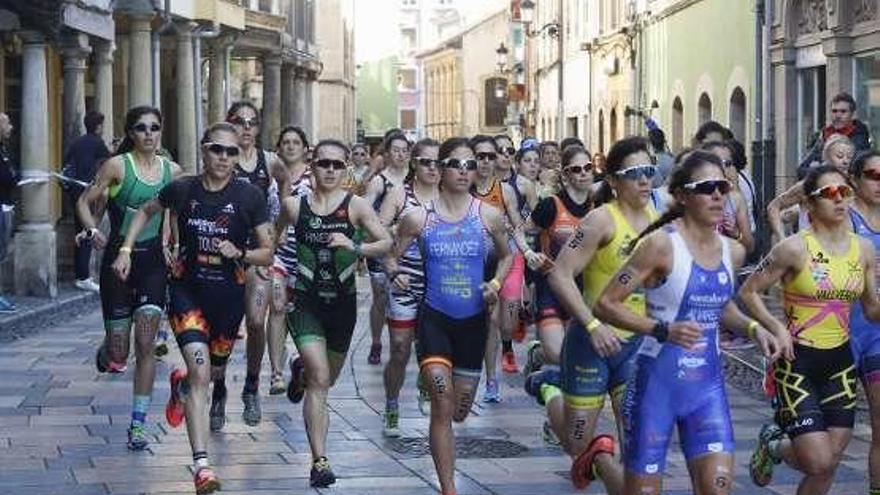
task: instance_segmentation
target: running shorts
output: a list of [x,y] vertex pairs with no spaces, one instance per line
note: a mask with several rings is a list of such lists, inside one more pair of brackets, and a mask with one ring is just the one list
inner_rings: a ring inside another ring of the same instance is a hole
[[500,297],[509,300],[521,300],[522,296],[524,280],[525,262],[523,254],[520,251],[516,250],[513,257],[513,261],[509,270],[505,278],[499,293]]
[[420,310],[416,333],[418,361],[421,367],[434,361],[448,365],[456,375],[473,377],[478,380],[481,374],[488,332],[486,316],[483,312],[464,319],[453,318],[422,303]]
[[211,364],[215,366],[222,366],[226,364],[232,352],[236,338],[244,313],[244,286],[233,282],[204,284],[199,284],[178,280],[172,280],[169,289],[170,300],[169,311],[169,319],[179,347],[195,342],[209,345]]
[[641,342],[641,337],[634,336],[621,344],[621,351],[611,357],[601,357],[593,347],[588,331],[580,324],[572,321],[567,328],[563,342],[561,353],[562,389],[566,402],[577,408],[598,409],[603,406],[606,394],[617,396],[622,393],[624,388],[634,371],[634,360]]
[[415,329],[419,306],[424,294],[424,286],[422,285],[419,290],[415,290],[412,286],[407,290],[402,290],[393,283],[387,283],[388,299],[387,317],[389,321],[389,328],[393,330],[400,329]]
[[131,255],[131,270],[126,281],[122,281],[112,269],[112,264],[116,257],[114,252],[108,250],[102,260],[100,275],[100,293],[104,322],[131,319],[136,309],[145,306],[154,306],[165,309],[166,295],[167,271],[164,256],[161,248],[143,250],[134,250]]
[[538,276],[536,280],[536,299],[537,315],[536,317],[539,327],[544,320],[554,319],[562,323],[570,318],[558,302],[547,281],[545,276]]
[[863,383],[870,384],[880,382],[880,334],[875,323],[868,321],[865,316],[860,302],[855,302],[850,315],[850,341],[855,363]]
[[345,356],[349,349],[357,317],[356,297],[339,298],[331,307],[311,301],[307,298],[299,294],[293,302],[294,310],[288,313],[286,318],[287,328],[298,348],[311,342],[321,341],[325,342],[328,353]]

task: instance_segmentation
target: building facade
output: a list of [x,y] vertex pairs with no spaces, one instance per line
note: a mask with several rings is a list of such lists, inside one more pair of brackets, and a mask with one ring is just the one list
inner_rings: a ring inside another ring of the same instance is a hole
[[321,110],[318,118],[315,139],[328,138],[340,139],[346,142],[354,142],[356,136],[355,119],[355,81],[354,46],[354,0],[321,0],[320,8],[317,12],[317,42],[323,63],[323,69],[318,79],[318,94],[317,107]]

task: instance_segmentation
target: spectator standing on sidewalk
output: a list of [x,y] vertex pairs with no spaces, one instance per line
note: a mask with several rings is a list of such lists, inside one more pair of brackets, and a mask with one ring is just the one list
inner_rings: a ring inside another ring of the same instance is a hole
[[798,168],[798,177],[803,178],[809,168],[822,162],[822,155],[824,146],[827,140],[836,134],[841,134],[849,138],[854,145],[856,154],[871,149],[871,139],[869,130],[866,124],[855,118],[857,107],[855,99],[848,92],[840,92],[832,98],[830,104],[831,122],[823,128],[815,137],[805,159],[800,164]]
[[[84,118],[85,134],[72,141],[64,155],[65,174],[70,173],[74,179],[87,183],[91,183],[95,176],[98,166],[111,155],[101,136],[105,117],[102,113],[95,111],[89,111]],[[100,286],[91,279],[90,270],[90,264],[92,249],[92,243],[90,239],[84,238],[79,241],[75,249],[75,273],[76,279],[75,286],[82,290],[98,292]],[[75,201],[82,192],[82,188],[74,185],[70,192]],[[80,220],[76,218],[76,231],[81,232],[84,227]]]
[[[13,128],[8,114],[0,112],[0,263],[6,258],[13,228],[12,222],[13,218],[13,192],[16,187],[18,174],[11,154],[8,148],[8,142],[11,136]],[[9,313],[17,310],[15,304],[0,295],[0,313]]]

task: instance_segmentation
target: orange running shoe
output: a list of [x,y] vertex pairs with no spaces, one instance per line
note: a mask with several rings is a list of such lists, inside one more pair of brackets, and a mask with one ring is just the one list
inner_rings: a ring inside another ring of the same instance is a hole
[[510,374],[514,374],[519,373],[519,369],[516,360],[515,355],[513,351],[508,351],[503,353],[502,358],[502,370],[506,373]]
[[220,490],[221,484],[213,470],[209,467],[201,467],[196,470],[194,477],[194,483],[197,495],[209,494],[214,492]]
[[516,343],[521,343],[525,340],[526,336],[526,326],[524,321],[520,320],[516,328],[512,334],[512,338]]
[[166,405],[165,416],[169,425],[176,428],[182,423],[185,417],[185,407],[180,397],[179,388],[182,381],[186,379],[187,375],[187,371],[181,368],[177,368],[172,371],[169,379],[170,383],[171,393],[170,397]]
[[605,453],[614,456],[614,439],[609,435],[602,434],[595,437],[590,443],[585,451],[578,455],[572,464],[570,474],[573,485],[578,489],[585,489],[595,477],[593,473],[593,464],[596,456],[601,453]]

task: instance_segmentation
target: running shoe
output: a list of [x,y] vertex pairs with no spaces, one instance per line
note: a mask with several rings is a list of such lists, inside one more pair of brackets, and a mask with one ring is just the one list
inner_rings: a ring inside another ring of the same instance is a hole
[[209,414],[210,418],[210,430],[213,432],[219,432],[225,425],[226,421],[225,408],[227,396],[228,395],[224,394],[219,397],[212,396],[212,401]]
[[774,458],[770,451],[769,445],[771,441],[780,440],[783,436],[783,432],[776,424],[766,424],[761,427],[758,437],[758,443],[750,458],[749,470],[751,478],[756,486],[763,487],[769,484],[772,479],[774,465],[781,461]]
[[182,423],[185,417],[185,406],[181,399],[180,388],[187,376],[187,371],[182,368],[177,368],[172,371],[169,378],[170,384],[171,394],[165,409],[166,420],[170,426],[176,428]]
[[305,390],[304,363],[301,357],[297,356],[295,359],[291,360],[289,365],[291,373],[291,377],[286,390],[288,400],[295,404],[300,402],[303,398]]
[[155,345],[154,350],[154,356],[158,359],[160,359],[167,355],[169,351],[168,344],[168,332],[165,328],[161,328],[157,333]]
[[283,378],[283,374],[279,373],[273,375],[270,381],[269,395],[278,395],[286,393],[287,387]]
[[430,409],[431,399],[430,394],[423,382],[421,373],[419,374],[417,379],[418,397],[418,406],[420,413],[424,416],[430,416]]
[[485,390],[483,397],[483,402],[488,403],[501,403],[500,389],[497,380],[493,379],[487,379],[486,383]]
[[514,330],[512,334],[512,338],[515,342],[520,343],[524,341],[526,336],[526,323],[521,317],[518,325]]
[[89,278],[81,280],[76,280],[74,285],[78,289],[89,292],[93,292],[97,293],[100,292],[100,286]]
[[601,453],[605,453],[612,456],[614,455],[614,440],[611,436],[602,434],[597,436],[591,441],[586,450],[577,456],[573,462],[570,472],[572,483],[578,489],[585,489],[595,478],[593,470],[593,463],[597,455]]
[[13,303],[4,297],[0,296],[0,313],[13,313],[17,311],[17,306]]
[[197,495],[201,495],[213,493],[221,489],[221,485],[214,471],[209,467],[199,467],[194,474],[194,482],[196,493]]
[[149,444],[145,427],[142,424],[134,423],[130,425],[130,426],[127,432],[128,437],[127,448],[133,451],[143,451]]
[[313,461],[313,462],[310,474],[310,486],[315,487],[328,487],[336,482],[336,477],[331,468],[329,461],[326,457],[323,456]]
[[541,392],[541,386],[546,380],[545,374],[541,369],[528,375],[524,382],[524,388],[527,394],[535,399],[540,406],[544,406],[545,404]]
[[555,446],[561,445],[561,442],[552,428],[548,420],[545,420],[542,427],[542,435],[543,441],[547,444]]
[[538,340],[532,340],[527,345],[527,360],[522,372],[526,376],[541,368],[543,362],[542,343]]
[[384,414],[384,421],[383,436],[390,438],[397,438],[401,436],[401,432],[399,426],[399,410],[392,409],[390,410],[386,410]]
[[253,427],[258,426],[262,419],[262,415],[260,399],[257,393],[243,392],[241,397],[244,407],[242,414],[243,423]]
[[99,373],[106,373],[109,368],[109,362],[108,358],[106,354],[106,347],[104,341],[96,351],[95,360],[95,364],[96,368]]
[[513,351],[508,351],[503,353],[502,358],[502,369],[505,373],[512,374],[518,373],[519,369],[517,364],[515,355]]
[[370,352],[367,360],[369,365],[379,365],[381,362],[381,356],[382,344],[372,344],[370,348]]

